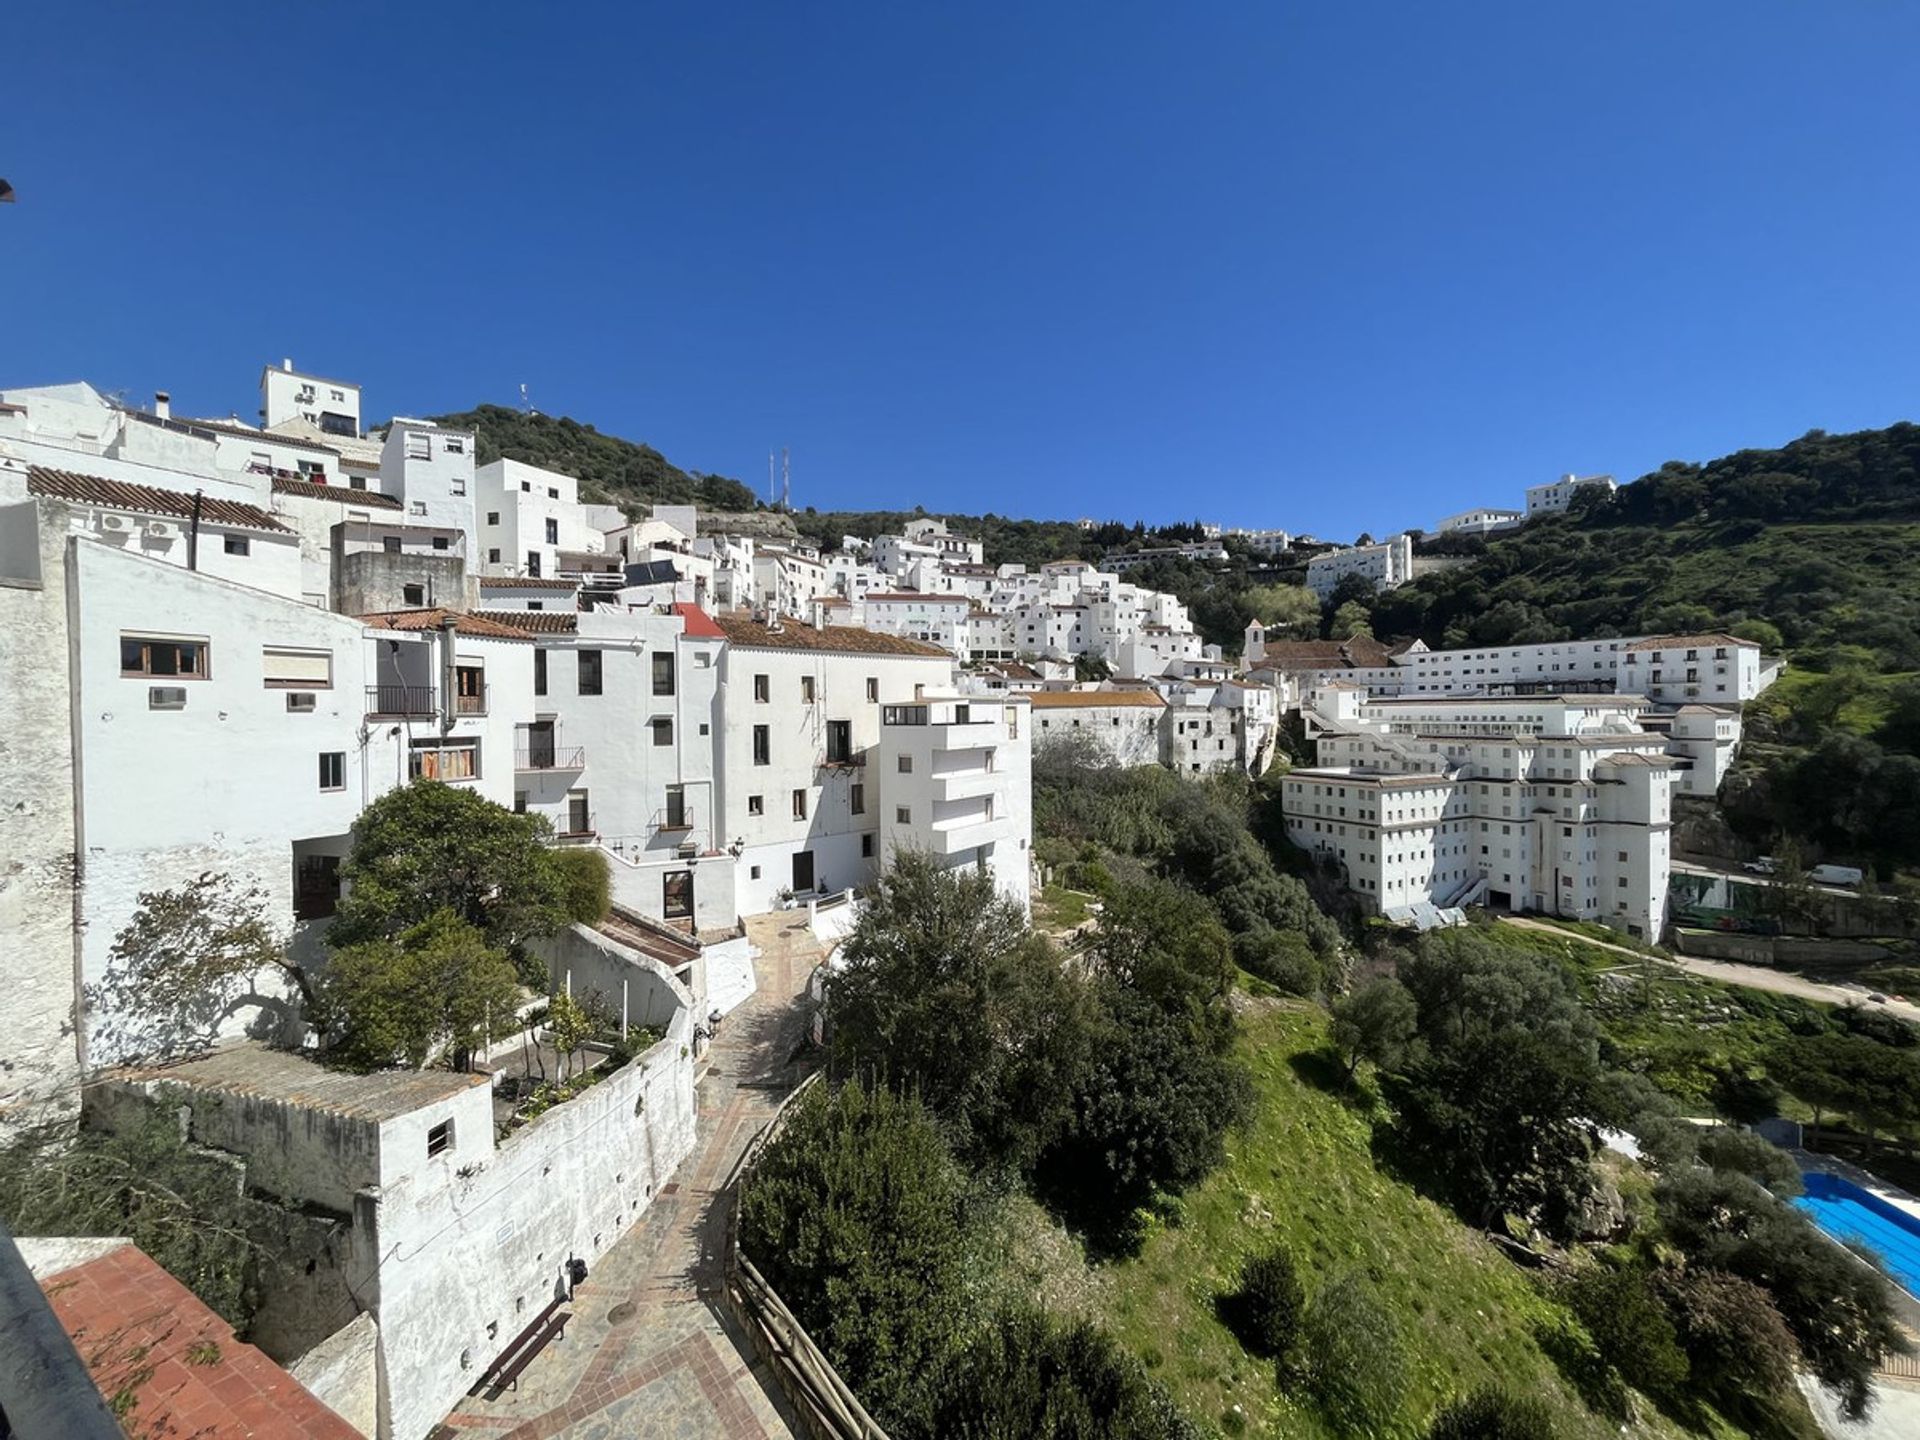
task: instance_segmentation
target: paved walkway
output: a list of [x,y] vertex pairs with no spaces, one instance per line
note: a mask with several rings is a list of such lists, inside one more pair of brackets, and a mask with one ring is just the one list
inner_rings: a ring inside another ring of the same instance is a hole
[[1867,989],[1817,982],[1788,971],[1734,962],[1679,955],[1667,960],[1621,946],[1588,938],[1553,925],[1521,917],[1502,917],[1502,922],[1621,954],[1639,962],[1654,961],[1706,979],[1837,1005],[1871,1005],[1920,1024],[1920,1006],[1896,1000],[1869,1002]]
[[698,1133],[694,1150],[636,1225],[604,1256],[577,1292],[565,1341],[550,1345],[521,1375],[518,1388],[492,1401],[469,1396],[446,1421],[452,1435],[507,1440],[788,1440],[797,1432],[785,1416],[784,1402],[724,1307],[718,1254],[726,1211],[716,1193],[741,1151],[805,1071],[791,1062],[802,1040],[804,1007],[792,1004],[821,954],[800,910],[749,919],[749,935],[756,949],[757,992],[723,1022],[697,1093]]

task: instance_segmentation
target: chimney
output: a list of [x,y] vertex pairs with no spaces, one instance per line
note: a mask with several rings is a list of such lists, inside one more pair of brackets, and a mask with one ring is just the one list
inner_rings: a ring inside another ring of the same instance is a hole
[[290,357],[283,358],[282,365],[282,371],[290,373],[293,371],[293,363]]
[[163,419],[169,419],[171,415],[170,406],[170,393],[163,391],[155,391],[153,410],[156,417]]

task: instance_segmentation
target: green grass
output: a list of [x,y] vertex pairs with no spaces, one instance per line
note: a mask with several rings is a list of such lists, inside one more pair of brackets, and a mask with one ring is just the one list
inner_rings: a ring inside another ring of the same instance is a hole
[[[1886,722],[1891,711],[1894,689],[1920,676],[1920,672],[1867,672],[1859,673],[1855,691],[1834,713],[1832,727],[1861,736],[1873,736]],[[1832,677],[1819,671],[1789,667],[1752,705],[1754,710],[1782,720],[1811,704],[1818,705],[1818,698]]]
[[1040,928],[1057,933],[1068,931],[1086,922],[1090,917],[1088,906],[1093,896],[1055,884],[1048,884],[1035,901],[1035,918]]
[[[1197,1421],[1256,1438],[1332,1436],[1310,1399],[1281,1392],[1270,1364],[1247,1354],[1215,1315],[1215,1296],[1232,1288],[1244,1257],[1278,1241],[1292,1249],[1310,1291],[1344,1269],[1365,1271],[1405,1331],[1411,1389],[1392,1437],[1418,1436],[1440,1404],[1483,1383],[1500,1383],[1547,1399],[1568,1439],[1617,1435],[1616,1425],[1587,1410],[1541,1348],[1538,1333],[1578,1329],[1570,1317],[1475,1231],[1375,1166],[1370,1145],[1376,1103],[1369,1093],[1345,1099],[1302,1080],[1291,1061],[1320,1051],[1326,1043],[1326,1015],[1313,1006],[1264,1004],[1243,1017],[1240,1048],[1256,1086],[1256,1120],[1230,1138],[1228,1163],[1181,1201],[1170,1222],[1157,1225],[1137,1257],[1102,1268],[1103,1318]],[[1646,1434],[1678,1433],[1644,1406],[1654,1422]]]

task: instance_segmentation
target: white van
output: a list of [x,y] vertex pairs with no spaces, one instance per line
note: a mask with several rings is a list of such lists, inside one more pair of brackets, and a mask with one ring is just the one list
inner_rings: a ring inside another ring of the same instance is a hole
[[1809,873],[1809,878],[1815,883],[1832,886],[1858,887],[1864,879],[1863,870],[1856,867],[1828,864],[1822,864],[1812,868]]

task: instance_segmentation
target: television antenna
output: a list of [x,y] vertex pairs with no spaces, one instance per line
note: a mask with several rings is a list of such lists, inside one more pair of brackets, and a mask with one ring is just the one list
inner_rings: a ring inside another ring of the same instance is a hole
[[782,463],[782,496],[781,505],[784,510],[791,512],[790,453],[788,448],[783,446],[781,451]]

